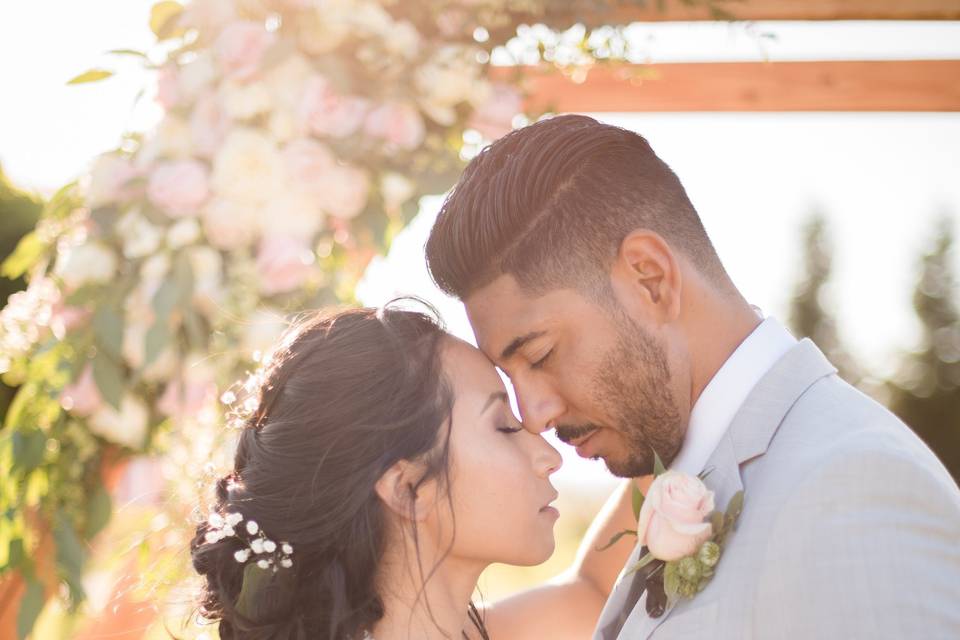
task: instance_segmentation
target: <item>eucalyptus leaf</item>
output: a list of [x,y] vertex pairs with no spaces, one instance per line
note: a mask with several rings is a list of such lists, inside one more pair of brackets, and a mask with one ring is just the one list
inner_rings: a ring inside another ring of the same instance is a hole
[[84,599],[84,591],[82,583],[83,571],[85,560],[85,552],[73,524],[63,510],[59,510],[54,519],[53,533],[56,550],[55,559],[59,575],[65,580],[70,590],[71,600],[74,606]]
[[603,551],[613,546],[621,539],[626,535],[632,535],[636,536],[637,532],[633,530],[623,530],[613,536],[607,544],[596,548],[597,551]]
[[666,469],[663,464],[658,454],[654,450],[654,475],[659,476],[665,473]]
[[20,603],[16,623],[18,639],[22,640],[26,638],[32,629],[45,603],[45,595],[43,585],[33,576],[24,576],[25,591]]
[[635,520],[639,520],[640,513],[645,499],[645,497],[635,482],[632,485],[632,508]]
[[46,251],[48,245],[39,238],[36,232],[30,232],[21,238],[13,252],[0,264],[0,274],[10,279],[15,279],[19,278],[36,264]]
[[114,75],[113,71],[101,69],[91,69],[72,78],[65,84],[69,85],[73,85],[91,83],[101,81]]
[[43,459],[47,437],[44,433],[38,430],[27,432],[18,431],[12,434],[13,458],[12,470],[27,473],[39,466]]
[[98,346],[110,356],[119,362],[122,358],[123,326],[123,317],[113,305],[105,304],[97,307],[92,320],[93,327]]
[[93,377],[101,396],[113,407],[119,412],[124,390],[122,370],[113,358],[101,351],[97,353],[93,361]]
[[727,517],[736,520],[742,512],[744,501],[744,491],[740,489],[730,500],[726,512]]
[[153,324],[147,332],[145,338],[145,350],[144,367],[149,367],[170,343],[172,338],[172,333],[166,319],[162,318],[158,318]]
[[664,590],[669,600],[673,600],[677,598],[679,594],[681,580],[679,574],[676,562],[667,562],[664,568]]
[[243,573],[243,581],[240,594],[237,599],[237,611],[241,614],[248,617],[255,618],[257,601],[258,595],[262,596],[261,590],[271,577],[273,572],[269,569],[261,569],[256,563],[251,561],[246,566]]
[[87,505],[87,516],[86,525],[84,529],[84,536],[87,540],[91,539],[105,527],[110,520],[112,507],[110,495],[102,485],[96,489]]
[[657,559],[650,553],[647,553],[641,558],[635,564],[631,566],[627,573],[630,574],[636,572],[640,570],[652,562],[653,562]]
[[127,56],[141,57],[139,58],[147,59],[147,54],[142,51],[131,49],[122,49],[111,49],[105,53],[112,55]]
[[177,35],[177,31],[183,31],[177,29],[177,24],[180,16],[183,10],[183,6],[177,2],[170,0],[164,0],[153,5],[150,12],[149,25],[151,30],[160,41]]

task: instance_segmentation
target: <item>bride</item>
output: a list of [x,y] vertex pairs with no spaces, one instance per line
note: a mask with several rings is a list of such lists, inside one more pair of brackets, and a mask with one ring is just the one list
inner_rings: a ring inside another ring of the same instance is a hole
[[481,610],[470,601],[480,574],[493,562],[535,566],[553,553],[556,493],[549,478],[561,465],[560,455],[542,437],[525,431],[512,414],[502,381],[482,352],[444,332],[432,314],[404,310],[392,303],[380,310],[358,309],[312,317],[290,332],[260,375],[256,403],[239,436],[233,471],[216,483],[216,502],[191,544],[194,568],[205,579],[199,614],[218,623],[221,639],[385,640],[451,638],[525,640],[589,638],[607,596],[631,548],[626,542],[599,553],[596,547],[622,528],[634,528],[626,483],[612,497],[585,538],[574,566],[552,582]]

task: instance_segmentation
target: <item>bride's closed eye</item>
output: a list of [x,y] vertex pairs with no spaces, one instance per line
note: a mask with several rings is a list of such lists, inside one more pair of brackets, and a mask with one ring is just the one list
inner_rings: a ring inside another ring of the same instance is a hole
[[502,426],[497,428],[497,432],[498,431],[509,434],[518,433],[524,429],[521,427],[515,427],[517,428],[506,426]]

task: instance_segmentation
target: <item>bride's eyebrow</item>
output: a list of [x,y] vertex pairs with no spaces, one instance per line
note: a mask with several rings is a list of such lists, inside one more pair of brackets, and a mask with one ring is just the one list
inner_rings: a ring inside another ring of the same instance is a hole
[[503,400],[501,401],[509,403],[509,397],[504,391],[498,391],[491,394],[481,410],[480,414],[482,414],[493,404],[498,400]]

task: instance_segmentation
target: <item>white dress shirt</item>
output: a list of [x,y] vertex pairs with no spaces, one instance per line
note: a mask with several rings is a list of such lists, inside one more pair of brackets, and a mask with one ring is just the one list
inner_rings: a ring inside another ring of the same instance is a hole
[[729,357],[706,386],[692,408],[687,432],[681,450],[671,465],[671,469],[694,475],[701,472],[750,392],[775,363],[798,342],[782,324],[772,317],[766,317]]

